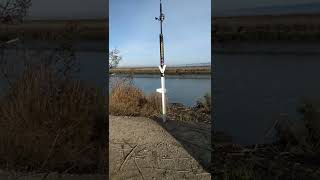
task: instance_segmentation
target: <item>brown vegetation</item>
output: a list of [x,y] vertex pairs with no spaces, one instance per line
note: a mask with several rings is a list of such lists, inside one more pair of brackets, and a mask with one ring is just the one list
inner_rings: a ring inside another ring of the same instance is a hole
[[94,88],[90,88],[77,81],[64,81],[58,78],[59,76],[42,65],[34,68],[27,69],[14,84],[10,92],[4,97],[0,99],[0,167],[3,169],[25,171],[47,172],[51,171],[79,173],[86,173],[103,172],[105,165],[103,161],[104,143],[105,137],[103,137],[105,114],[104,98],[98,90]]
[[[113,82],[110,95],[109,104],[109,114],[117,116],[132,116],[155,117],[160,117],[162,109],[161,108],[161,95],[158,93],[153,93],[149,95],[145,95],[141,90],[136,87],[127,79],[121,78]],[[196,106],[192,107],[187,107],[181,104],[169,104],[167,111],[167,115],[169,119],[180,121],[191,122],[202,122],[211,123],[211,96],[205,95],[204,99],[198,101]]]
[[152,94],[148,96],[144,95],[142,91],[134,86],[128,81],[123,79],[118,79],[113,85],[110,96],[109,101],[109,113],[113,115],[130,116],[144,116],[148,117],[152,116],[156,116],[160,114],[161,106],[161,100],[159,94]]
[[319,179],[320,175],[320,123],[319,104],[314,100],[306,100],[299,109],[303,116],[303,118],[298,120],[290,120],[285,116],[278,120],[276,122],[272,128],[275,132],[275,142],[270,144],[258,144],[250,146],[240,145],[225,142],[221,143],[214,139],[215,141],[214,158],[213,156],[214,163],[212,170],[213,174],[218,178],[225,179],[300,179]]

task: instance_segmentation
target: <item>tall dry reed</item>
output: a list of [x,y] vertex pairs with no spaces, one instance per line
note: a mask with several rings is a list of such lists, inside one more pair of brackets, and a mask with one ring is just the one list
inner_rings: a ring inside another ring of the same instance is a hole
[[66,81],[58,78],[59,76],[49,68],[42,65],[29,67],[14,83],[11,89],[6,96],[0,99],[0,167],[12,170],[29,171],[52,171],[82,173],[87,173],[102,172],[105,165],[102,161],[106,138],[104,135],[106,113],[104,98],[98,89],[88,87],[80,81],[70,80]]
[[159,94],[155,94],[146,95],[138,88],[133,85],[131,81],[125,78],[119,78],[112,83],[111,92],[109,96],[109,112],[111,115],[132,116],[147,116],[147,117],[159,115],[161,106],[161,100]]

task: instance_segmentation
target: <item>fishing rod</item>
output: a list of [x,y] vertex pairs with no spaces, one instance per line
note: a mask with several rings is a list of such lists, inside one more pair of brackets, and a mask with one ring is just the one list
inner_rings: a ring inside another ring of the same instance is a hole
[[160,21],[160,33],[159,37],[160,43],[160,64],[159,68],[161,76],[161,88],[157,89],[157,93],[158,92],[162,94],[162,114],[163,122],[166,122],[166,98],[165,93],[166,95],[165,82],[165,70],[166,66],[164,63],[164,44],[163,39],[162,24],[165,18],[164,14],[162,11],[162,1],[160,0],[160,15],[159,17],[155,17],[155,20]]

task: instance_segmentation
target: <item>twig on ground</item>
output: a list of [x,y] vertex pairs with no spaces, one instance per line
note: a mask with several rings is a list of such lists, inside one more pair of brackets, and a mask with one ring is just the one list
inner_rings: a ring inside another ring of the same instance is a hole
[[47,172],[42,178],[42,180],[45,180],[48,176],[50,173],[51,172]]
[[145,180],[145,179],[141,170],[137,162],[136,163],[136,158],[134,158],[134,160],[135,164],[138,169],[139,172],[142,177],[143,180]]
[[139,145],[135,145],[134,147],[126,157],[121,165],[119,169],[119,171],[122,171],[122,169],[128,160],[132,155],[135,150],[138,146]]
[[51,146],[50,150],[46,159],[42,164],[39,170],[39,173],[42,169],[43,171],[43,169],[47,163],[51,155],[56,144],[57,140],[60,135],[60,132],[58,132]]
[[134,147],[129,143],[128,142],[127,140],[123,139],[123,142],[132,148]]

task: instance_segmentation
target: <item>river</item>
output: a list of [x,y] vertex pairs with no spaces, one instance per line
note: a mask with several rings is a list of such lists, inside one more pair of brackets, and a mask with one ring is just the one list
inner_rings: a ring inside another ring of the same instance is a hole
[[[168,102],[173,103],[179,103],[183,104],[187,106],[191,106],[195,105],[196,101],[202,98],[206,93],[211,94],[211,75],[166,75],[166,79],[165,83],[166,85]],[[155,92],[158,87],[159,89],[161,85],[160,79],[160,75],[146,75],[140,74],[142,75],[134,75],[132,80],[134,85],[142,90],[144,93],[149,94]],[[112,82],[112,76],[111,79]]]
[[[79,63],[80,72],[76,76],[77,78],[86,82],[92,85],[102,87],[106,93],[108,91],[108,76],[107,72],[108,64],[107,50],[103,41],[91,41],[87,42],[78,42],[75,44],[76,58]],[[202,97],[207,93],[211,93],[211,79],[210,75],[182,75],[184,76],[166,75],[166,82],[168,101],[172,103],[181,103],[188,106],[194,105],[198,99]],[[29,41],[22,45],[18,43],[18,47],[22,49],[26,47],[29,59],[42,57],[45,57],[44,52],[51,52],[57,45],[57,43],[38,41]],[[134,85],[147,94],[155,92],[157,88],[160,88],[160,75],[135,75],[133,78]],[[15,50],[11,49],[6,52],[6,58],[10,60],[11,63],[16,65],[21,64],[23,54],[22,50]],[[0,81],[0,86],[5,83]],[[38,49],[41,53],[36,52]]]
[[320,73],[320,43],[257,43],[235,44],[218,48],[213,57],[214,68],[214,98],[214,124],[215,130],[223,130],[230,134],[236,143],[248,144],[263,143],[273,140],[265,137],[266,133],[280,116],[280,114],[286,114],[292,120],[297,120],[302,116],[296,111],[304,98],[318,98],[320,95],[320,85],[319,81]]

